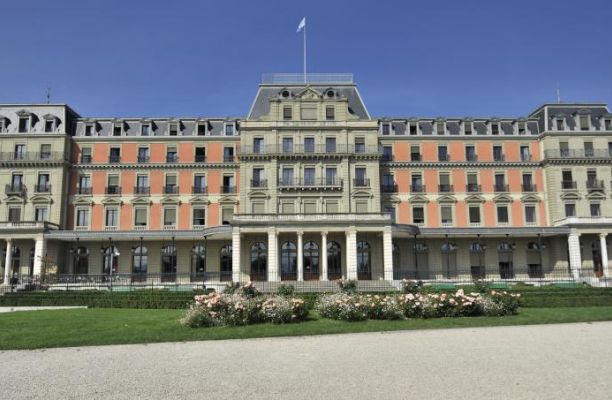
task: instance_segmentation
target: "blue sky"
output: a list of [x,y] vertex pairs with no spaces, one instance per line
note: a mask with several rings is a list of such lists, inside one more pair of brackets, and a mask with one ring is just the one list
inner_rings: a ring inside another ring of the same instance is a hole
[[612,102],[612,2],[604,0],[560,1],[519,0],[505,1],[312,1],[181,1],[114,1],[32,1],[22,0],[3,3],[0,26],[0,103],[42,102],[47,85],[52,87],[52,102],[68,103],[83,116],[244,116],[248,111],[263,72],[300,72],[302,67],[302,36],[295,31],[302,16],[307,16],[309,72],[352,72],[372,116],[524,116],[543,102],[555,102],[557,81],[564,101]]

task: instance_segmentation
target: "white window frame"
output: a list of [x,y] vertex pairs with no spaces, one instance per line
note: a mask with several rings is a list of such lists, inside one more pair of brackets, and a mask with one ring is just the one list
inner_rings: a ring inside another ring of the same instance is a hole
[[[208,207],[204,205],[195,205],[192,207],[191,218],[191,225],[192,229],[198,229],[206,227],[208,222]],[[194,222],[195,214],[196,210],[203,210],[204,214],[204,224],[198,225],[194,224]]]
[[[75,230],[88,230],[91,224],[91,207],[90,207],[79,206],[75,207],[75,218],[74,222]],[[86,225],[79,225],[79,211],[83,211],[87,213],[87,216]]]

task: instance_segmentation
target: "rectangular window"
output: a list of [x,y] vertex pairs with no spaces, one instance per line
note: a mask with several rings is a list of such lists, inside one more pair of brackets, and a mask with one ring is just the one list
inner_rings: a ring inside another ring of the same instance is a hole
[[282,148],[284,153],[293,153],[293,138],[290,137],[286,137],[282,139]]
[[594,151],[593,142],[589,141],[585,141],[584,144],[584,153],[586,157],[591,157],[594,155]]
[[576,208],[574,203],[566,203],[565,206],[565,216],[568,217],[574,217],[576,214]]
[[234,136],[235,132],[235,123],[227,123],[225,126],[225,135],[228,136]]
[[9,207],[8,212],[8,221],[12,223],[16,223],[21,221],[21,207]]
[[135,217],[134,224],[136,226],[147,226],[147,208],[143,207],[137,207],[139,208],[135,208],[134,215],[135,213]]
[[141,136],[149,136],[150,134],[150,125],[146,124],[143,124],[141,127]]
[[326,173],[326,185],[336,185],[337,183],[337,169],[334,167],[327,167],[325,171]]
[[264,151],[264,138],[254,138],[253,141],[253,152],[256,154],[262,154]]
[[525,220],[526,224],[535,224],[536,222],[536,207],[533,205],[526,205],[525,208]]
[[312,137],[308,137],[304,138],[304,152],[311,153],[313,153],[315,150],[315,139]]
[[84,147],[86,148],[82,148],[81,153],[81,158],[80,162],[83,164],[87,164],[91,163],[92,159],[91,153],[92,149],[88,147]]
[[138,150],[138,162],[141,163],[145,163],[149,162],[149,148],[147,147],[139,147]]
[[464,134],[467,135],[472,135],[473,129],[472,123],[470,122],[465,122],[464,125]]
[[117,227],[118,225],[118,209],[114,207],[109,207],[111,208],[106,208],[105,215],[105,226],[108,227]]
[[382,135],[386,135],[384,136],[390,135],[391,128],[391,124],[389,123],[382,123],[381,126]]
[[557,130],[562,131],[566,130],[565,129],[565,123],[563,119],[557,119]]
[[384,161],[392,161],[393,159],[393,147],[391,146],[383,146],[383,153],[382,157]]
[[504,160],[503,147],[499,145],[494,145],[493,148],[493,160],[497,162],[505,161]]
[[257,215],[266,213],[265,212],[265,203],[263,202],[252,202],[252,214]]
[[311,186],[315,184],[315,168],[313,167],[305,167],[304,170],[304,185],[308,185]]
[[304,120],[316,120],[317,118],[317,105],[315,104],[302,104],[301,107],[301,119]]
[[508,206],[504,205],[498,205],[497,208],[497,222],[500,224],[507,224],[509,221]]
[[46,173],[39,173],[36,188],[36,192],[45,193],[46,193],[50,192],[51,188],[50,181],[50,174]]
[[477,159],[475,148],[475,146],[471,145],[466,145],[465,148],[466,161],[476,161]]
[[195,150],[194,158],[195,162],[205,162],[206,160],[206,148],[204,147],[196,147]]
[[369,185],[369,182],[367,178],[367,169],[364,167],[355,167],[355,186],[365,187]]
[[205,122],[199,122],[197,126],[197,135],[200,136],[204,136],[206,135],[207,127],[207,123]]
[[233,162],[234,160],[234,148],[232,147],[224,147],[224,161],[227,162]]
[[24,144],[16,144],[14,147],[14,159],[17,160],[24,160],[26,157],[26,145]]
[[445,133],[445,123],[443,122],[437,122],[436,125],[436,131],[438,135],[444,135]]
[[499,135],[499,124],[495,123],[494,123],[492,124],[491,125],[491,134],[494,135]]
[[89,210],[87,209],[77,209],[77,213],[76,224],[77,227],[85,227],[89,226]]
[[583,131],[585,131],[589,130],[590,126],[589,119],[589,115],[580,115],[579,120],[580,125],[580,129]]
[[176,226],[176,208],[172,207],[166,207],[168,208],[164,208],[164,226]]
[[521,146],[520,147],[520,152],[521,160],[524,161],[531,161],[531,158],[530,149],[528,145],[523,145]]
[[231,222],[233,218],[234,211],[233,207],[223,207],[222,212],[222,224],[225,225],[231,224]]
[[205,175],[201,174],[198,174],[194,175],[194,185],[193,192],[197,194],[202,194],[207,192],[206,178]]
[[203,208],[197,208],[193,210],[193,226],[204,226],[205,224],[205,209]]
[[290,106],[287,106],[283,107],[283,119],[286,120],[291,120],[292,118],[292,107]]
[[601,215],[600,203],[590,203],[590,215],[593,217],[600,217]]
[[452,206],[447,205],[443,205],[440,210],[441,214],[441,221],[442,225],[452,225],[453,221],[452,210]]
[[469,208],[469,220],[470,224],[480,224],[481,220],[480,215],[480,206],[476,205],[470,205]]
[[417,124],[415,123],[409,123],[409,134],[412,135],[417,135]]
[[19,131],[20,133],[24,133],[29,132],[30,128],[30,118],[29,116],[27,117],[23,117],[19,118]]
[[368,203],[369,202],[360,200],[355,202],[356,209],[356,213],[367,213],[368,211]]
[[179,129],[177,123],[171,123],[169,126],[169,136],[177,136],[178,134]]
[[446,145],[439,145],[438,148],[438,160],[441,161],[448,161],[449,157],[448,156],[448,149]]
[[413,223],[416,224],[424,224],[425,222],[424,209],[422,206],[413,206],[413,210],[412,208],[413,214]]
[[365,138],[356,138],[354,139],[355,149],[355,153],[365,153]]
[[49,120],[45,120],[45,124],[44,131],[48,133],[53,132],[55,129],[55,120],[53,119],[47,119]]
[[89,175],[82,175],[80,176],[79,177],[79,182],[78,193],[81,194],[89,194],[91,189],[91,179]]
[[335,120],[335,107],[333,106],[326,106],[326,120]]
[[120,162],[120,157],[121,151],[120,147],[112,147],[111,149],[110,147],[109,158],[109,162],[114,163]]
[[609,131],[612,130],[612,119],[605,119],[604,124],[604,129]]
[[336,138],[332,137],[327,137],[325,141],[325,146],[327,154],[328,153],[335,153],[336,151]]
[[326,204],[326,212],[329,214],[335,214],[339,213],[339,205],[337,201],[327,201]]
[[122,132],[123,130],[121,124],[115,124],[113,128],[113,136],[122,136]]
[[43,160],[50,160],[51,158],[51,145],[49,144],[42,144],[40,147],[40,159]]
[[281,172],[282,170],[281,185],[289,186],[293,185],[293,167],[282,167]]
[[165,188],[164,192],[168,194],[177,193],[178,193],[177,179],[177,175],[170,174],[165,176]]
[[86,125],[85,128],[84,136],[93,136],[93,125]]
[[411,162],[412,161],[421,161],[420,147],[418,146],[411,146],[410,155]]
[[525,123],[519,123],[518,126],[518,134],[521,135],[525,135],[526,133]]

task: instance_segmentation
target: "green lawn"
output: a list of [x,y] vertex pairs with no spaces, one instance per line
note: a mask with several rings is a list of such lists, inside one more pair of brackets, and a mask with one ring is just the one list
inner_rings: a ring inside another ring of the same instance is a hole
[[517,325],[595,321],[612,320],[612,307],[576,307],[572,308],[521,308],[519,315],[503,317],[480,317],[446,318],[423,320],[344,322],[323,319],[311,313],[311,320],[302,323],[281,325],[264,324],[239,327],[213,328],[184,328],[178,322],[183,310],[96,309],[37,311],[0,314],[0,349],[27,349],[57,347],[179,341],[231,339],[263,337],[402,330]]

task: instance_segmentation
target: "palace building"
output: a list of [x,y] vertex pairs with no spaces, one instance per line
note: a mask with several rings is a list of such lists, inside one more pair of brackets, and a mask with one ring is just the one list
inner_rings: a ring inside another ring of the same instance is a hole
[[134,282],[211,284],[232,281],[328,281],[343,278],[391,283],[400,279],[467,280],[478,278],[518,281],[576,278],[597,285],[610,275],[608,250],[612,228],[612,116],[606,104],[546,104],[522,117],[383,117],[370,115],[351,74],[265,74],[248,114],[240,117],[85,117],[63,104],[0,104],[0,186],[5,189],[0,198],[1,276],[3,283],[24,282],[56,266],[59,282],[76,284],[103,279]]

